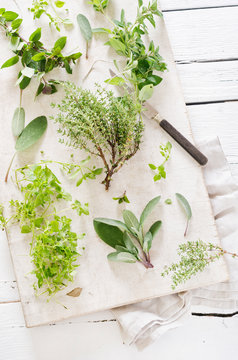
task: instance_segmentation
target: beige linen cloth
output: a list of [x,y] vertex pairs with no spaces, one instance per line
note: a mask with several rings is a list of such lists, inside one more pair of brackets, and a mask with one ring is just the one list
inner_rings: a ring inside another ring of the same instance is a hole
[[[238,260],[228,256],[226,258],[230,276],[229,282],[221,283],[187,292],[170,295],[143,302],[114,309],[112,311],[120,325],[123,339],[126,344],[135,344],[138,349],[142,349],[151,343],[168,330],[182,325],[191,313],[190,308],[192,304],[220,308],[219,312],[232,311],[238,311]],[[203,170],[205,180],[222,245],[225,250],[238,253],[238,185],[232,177],[227,161],[223,152],[218,138],[212,138],[200,144],[200,150],[208,157],[209,161],[207,165]]]

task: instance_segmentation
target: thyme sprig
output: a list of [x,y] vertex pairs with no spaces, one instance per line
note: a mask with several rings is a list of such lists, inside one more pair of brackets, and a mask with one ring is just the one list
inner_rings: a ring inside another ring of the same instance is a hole
[[184,283],[192,277],[201,272],[212,263],[218,260],[226,254],[235,258],[238,258],[238,254],[227,251],[223,249],[219,246],[211,243],[207,243],[201,240],[195,241],[189,241],[186,243],[180,245],[178,249],[178,254],[180,257],[180,261],[164,267],[164,270],[161,275],[164,277],[171,274],[172,283],[171,287],[173,290],[180,284]]
[[[77,87],[74,83],[66,82],[61,84],[65,90],[65,96],[63,100],[57,107],[60,111],[56,116],[52,117],[59,125],[60,142],[72,147],[82,149],[91,154],[100,158],[104,165],[106,175],[103,181],[106,190],[108,190],[113,175],[118,172],[125,162],[135,155],[139,148],[143,131],[143,123],[140,117],[137,117],[138,111],[137,107],[132,98],[128,95],[121,97],[116,97],[113,92],[96,85],[96,93]],[[57,106],[53,103],[53,107]]]

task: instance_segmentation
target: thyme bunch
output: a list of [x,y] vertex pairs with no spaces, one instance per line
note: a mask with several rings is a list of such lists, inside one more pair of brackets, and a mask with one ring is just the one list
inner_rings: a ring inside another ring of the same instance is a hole
[[164,277],[171,274],[172,284],[171,286],[173,290],[180,284],[184,283],[192,277],[201,272],[212,263],[218,260],[226,254],[238,259],[238,254],[229,252],[223,249],[219,246],[211,243],[207,243],[201,240],[196,241],[189,241],[186,243],[180,245],[178,249],[178,254],[180,257],[180,261],[164,267],[164,270],[161,275]]
[[[135,155],[139,148],[144,127],[141,118],[137,119],[137,107],[129,95],[121,97],[116,97],[112,91],[108,91],[96,84],[96,91],[94,92],[77,87],[75,84],[68,82],[62,83],[65,90],[65,96],[63,100],[57,107],[60,112],[53,118],[59,125],[60,142],[72,147],[82,149],[91,154],[100,158],[104,165],[106,175],[103,181],[106,190],[108,190],[113,175],[118,172],[125,162]],[[57,105],[53,104],[53,107]]]

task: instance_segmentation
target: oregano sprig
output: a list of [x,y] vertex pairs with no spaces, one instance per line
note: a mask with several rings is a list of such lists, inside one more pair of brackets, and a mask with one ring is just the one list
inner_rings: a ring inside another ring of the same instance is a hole
[[166,179],[165,163],[169,160],[172,148],[172,144],[168,141],[166,144],[166,145],[161,144],[160,147],[160,153],[164,159],[164,161],[158,166],[155,165],[151,163],[149,165],[150,169],[156,172],[156,173],[153,178],[155,182],[161,180],[162,178]]

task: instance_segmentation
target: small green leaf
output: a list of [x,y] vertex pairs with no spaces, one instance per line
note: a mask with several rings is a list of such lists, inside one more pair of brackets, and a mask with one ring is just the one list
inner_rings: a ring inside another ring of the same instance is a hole
[[30,226],[27,225],[23,225],[21,228],[21,233],[30,233],[31,231],[31,230]]
[[4,17],[6,21],[11,21],[15,20],[18,16],[19,15],[15,12],[11,11],[5,11],[2,15],[2,17]]
[[64,65],[67,72],[67,73],[72,74],[72,70],[69,64],[69,62],[66,58],[64,61]]
[[44,83],[40,83],[37,89],[35,97],[36,95],[36,97],[39,96],[41,94],[44,88]]
[[13,30],[15,30],[19,28],[23,20],[19,18],[20,19],[14,19],[16,20],[12,21],[11,26]]
[[152,211],[156,205],[157,205],[160,200],[160,198],[162,197],[158,196],[149,201],[147,205],[145,207],[140,217],[140,225],[143,225],[144,222],[148,216]]
[[137,261],[137,258],[133,255],[131,253],[125,252],[115,252],[108,254],[107,259],[108,257],[108,260],[117,262],[134,263]]
[[5,12],[5,8],[0,8],[0,16]]
[[126,49],[125,45],[119,40],[113,38],[111,39],[107,42],[106,41],[105,45],[108,45],[112,47],[117,53],[121,55],[121,54],[125,55]]
[[140,90],[139,94],[139,98],[141,102],[147,101],[153,94],[154,86],[151,84],[149,84],[145,86]]
[[91,32],[96,33],[103,33],[110,34],[113,32],[109,29],[105,28],[95,28],[91,30],[93,31]]
[[41,37],[41,28],[36,29],[31,35],[30,34],[29,41],[34,42],[39,41]]
[[129,251],[134,253],[137,254],[138,252],[138,250],[131,239],[130,235],[129,235],[126,230],[123,235],[123,238],[125,246]]
[[38,141],[45,131],[47,127],[47,118],[44,116],[40,116],[31,121],[25,128],[22,132],[18,139],[17,139],[15,147],[16,151],[23,151],[27,149],[31,146],[37,141]]
[[29,84],[31,80],[31,78],[27,77],[21,77],[21,82],[20,80],[19,85],[20,89],[24,90]]
[[56,0],[54,3],[56,7],[61,8],[65,5],[65,2],[64,1]]
[[125,84],[125,80],[121,77],[115,77],[105,80],[105,83],[107,83],[111,85],[115,85],[119,86],[123,84],[124,82]]
[[12,132],[14,136],[18,137],[22,132],[24,128],[25,124],[25,112],[23,108],[22,107],[18,107],[17,109],[16,107],[12,120]]
[[9,67],[15,65],[19,60],[19,56],[17,55],[15,56],[14,56],[6,61],[1,67],[1,69]]
[[134,229],[139,230],[139,222],[135,215],[130,211],[128,210],[124,210],[123,213],[123,218],[126,225],[129,230],[133,233],[134,233],[133,228],[136,228]]
[[82,34],[86,41],[90,41],[92,38],[92,31],[91,26],[87,18],[82,14],[78,14],[77,17],[77,21],[80,28],[80,30]]
[[143,250],[147,253],[148,253],[152,245],[153,236],[152,235],[150,231],[149,231],[145,234],[143,242]]
[[18,47],[20,43],[20,38],[18,36],[12,35],[11,38],[10,46],[13,51],[19,50],[18,49]]
[[169,205],[172,204],[172,200],[169,198],[165,200],[165,203]]
[[61,37],[58,39],[56,41],[53,48],[54,49],[60,48],[61,50],[65,47],[67,39],[67,38],[68,37],[65,36]]
[[39,53],[35,54],[32,58],[33,61],[40,61],[44,59],[45,59],[45,53]]
[[116,245],[120,245],[123,246],[124,244],[123,237],[123,233],[117,226],[113,226],[104,221],[109,219],[97,218],[93,220],[94,228],[97,234],[105,243],[114,248],[115,248]]
[[156,170],[158,168],[153,164],[148,164],[149,166],[152,170]]

